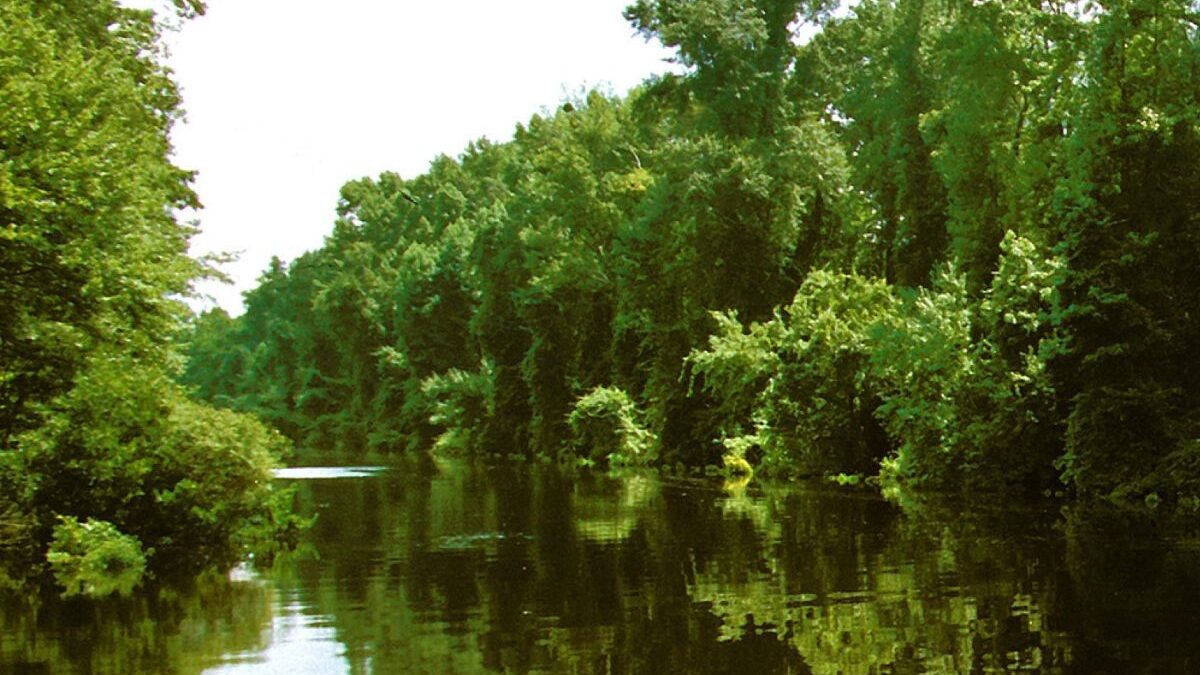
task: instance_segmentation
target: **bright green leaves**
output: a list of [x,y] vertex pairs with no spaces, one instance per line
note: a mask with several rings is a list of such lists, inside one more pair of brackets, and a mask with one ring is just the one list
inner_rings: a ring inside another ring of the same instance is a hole
[[482,448],[481,434],[489,417],[489,405],[494,398],[493,381],[489,366],[486,362],[479,372],[466,372],[454,369],[429,376],[421,382],[422,408],[429,410],[428,423],[442,430],[434,442],[433,449],[438,452],[449,453],[478,453]]
[[[269,538],[288,527],[268,480],[285,443],[254,419],[192,403],[170,379],[178,363],[174,346],[192,280],[204,272],[204,263],[186,256],[192,229],[175,221],[174,208],[197,205],[189,186],[191,174],[171,164],[168,131],[180,113],[178,92],[160,61],[157,28],[151,13],[124,9],[108,0],[51,3],[0,0],[0,212],[0,473],[0,511],[21,514],[29,544],[13,545],[13,550],[46,549],[51,568],[68,593],[99,595],[129,591],[146,569],[195,568],[236,559],[255,538]],[[213,355],[211,377],[236,379],[244,362],[238,354],[219,354],[232,330],[229,318],[214,314],[203,321],[191,351]],[[205,392],[217,399],[235,387],[231,382],[207,380]],[[201,2],[180,2],[176,6],[201,12]]]
[[[676,50],[683,72],[655,78],[623,101],[593,93],[519,126],[511,143],[478,142],[457,159],[438,158],[426,174],[407,181],[391,173],[345,185],[334,232],[323,249],[269,272],[232,328],[216,316],[200,323],[194,344],[238,343],[226,355],[197,357],[239,380],[234,391],[206,385],[204,391],[261,414],[316,447],[480,450],[553,456],[579,439],[571,412],[593,391],[648,433],[656,462],[710,464],[724,453],[802,473],[871,472],[882,458],[895,476],[945,486],[1045,488],[1060,478],[1095,493],[1192,462],[1179,442],[1198,436],[1200,327],[1197,226],[1196,39],[1189,3],[1124,0],[1084,8],[1073,2],[1002,3],[953,0],[865,0],[832,14],[833,3],[765,0],[639,0],[625,11],[636,29]],[[66,345],[74,334],[47,327],[44,340]],[[806,22],[820,29],[809,42],[798,35]],[[1121,420],[1145,422],[1145,434]]]
[[274,511],[276,496],[270,488],[271,471],[287,446],[279,435],[248,416],[212,409],[187,399],[163,373],[125,358],[106,354],[79,376],[71,393],[57,401],[57,412],[41,427],[17,438],[22,451],[4,456],[5,470],[22,478],[18,495],[8,495],[44,524],[60,514],[104,519],[143,543],[155,568],[198,569],[208,563],[225,564],[237,558],[258,534],[270,538],[287,523],[287,517]]
[[608,387],[597,387],[580,398],[572,408],[568,420],[571,433],[571,442],[574,452],[585,460],[611,466],[646,465],[653,460],[653,436],[642,425],[641,414],[626,393],[620,389]]
[[833,2],[797,2],[793,0],[640,0],[626,8],[625,15],[646,38],[655,37],[665,45],[676,49],[676,59],[690,70],[683,84],[702,108],[703,129],[735,137],[760,137],[769,135],[789,118],[790,101],[784,95],[788,72],[794,61],[795,26],[801,18],[817,19],[826,14]]
[[739,424],[726,428],[726,446],[738,447],[738,436],[752,435],[763,451],[761,465],[775,472],[809,475],[873,472],[887,445],[872,415],[879,404],[880,386],[867,366],[873,349],[872,334],[881,323],[891,320],[897,303],[892,291],[883,281],[816,270],[806,278],[791,304],[765,324],[752,324],[746,334],[732,315],[717,315],[719,329],[707,350],[693,352],[689,360],[705,385],[722,403],[730,420]]
[[1046,361],[1062,343],[1055,320],[1058,301],[1055,285],[1063,262],[1010,232],[1003,241],[999,269],[981,304],[971,300],[964,277],[952,268],[942,271],[932,289],[923,289],[907,299],[899,314],[881,327],[871,359],[872,368],[882,385],[882,402],[878,415],[898,447],[890,469],[899,477],[929,482],[937,486],[970,485],[988,489],[1004,487],[1035,487],[1049,483],[1060,432],[1056,393],[1046,371]]
[[88,351],[102,346],[139,351],[143,358],[165,363],[165,343],[183,309],[171,294],[184,294],[200,267],[185,255],[189,231],[175,222],[168,209],[195,201],[187,186],[188,174],[169,164],[166,132],[176,114],[177,96],[161,69],[150,57],[155,34],[148,18],[100,2],[96,8],[42,7],[38,4],[11,0],[0,4],[0,96],[6,102],[0,111],[0,269],[0,443],[7,447],[12,433],[37,425],[36,406],[65,391]]
[[123,534],[109,522],[90,519],[83,523],[74,518],[61,518],[59,524],[55,526],[53,540],[47,556],[56,580],[64,589],[63,596],[82,595],[99,598],[116,593],[127,596],[141,581],[146,567],[146,557],[140,544],[136,539]]
[[747,443],[761,447],[761,465],[773,471],[809,474],[874,473],[892,448],[885,464],[895,477],[939,485],[974,484],[994,488],[1006,485],[1039,485],[1046,480],[1054,457],[1054,392],[1045,370],[1045,357],[1057,343],[1055,283],[1062,264],[1029,241],[1010,234],[1004,239],[1000,270],[981,304],[971,299],[964,277],[950,268],[939,275],[933,288],[910,293],[901,299],[884,281],[817,270],[808,276],[791,305],[779,311],[773,320],[744,329],[733,315],[717,314],[718,329],[706,350],[691,353],[693,372],[721,403],[726,446],[745,450]]

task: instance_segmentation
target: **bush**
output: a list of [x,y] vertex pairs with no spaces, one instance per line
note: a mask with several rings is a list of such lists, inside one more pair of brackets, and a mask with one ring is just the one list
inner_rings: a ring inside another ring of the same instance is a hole
[[252,542],[288,533],[296,524],[285,510],[287,495],[271,488],[272,471],[287,446],[281,436],[247,415],[208,407],[192,401],[164,375],[121,359],[99,360],[78,378],[75,390],[58,402],[43,428],[19,437],[19,452],[8,455],[5,475],[20,477],[13,500],[34,515],[42,531],[50,532],[59,516],[103,520],[140,541],[152,554],[154,569],[182,568],[191,570],[234,561]]
[[893,316],[896,300],[886,282],[857,275],[816,271],[807,277],[786,312],[787,337],[780,348],[781,366],[762,395],[759,415],[767,424],[764,462],[806,475],[830,475],[840,473],[876,473],[879,461],[887,450],[887,440],[872,414],[879,404],[879,386],[868,366],[872,347],[870,337],[875,327]]
[[962,440],[967,421],[963,418],[970,389],[981,375],[971,333],[975,308],[967,294],[966,279],[948,267],[936,278],[932,289],[922,289],[904,303],[902,311],[890,322],[879,329],[871,359],[872,369],[883,385],[883,403],[877,413],[889,435],[898,445],[895,456],[887,465],[896,476],[911,480],[933,480],[948,484],[961,478],[966,459],[959,454],[968,446]]
[[476,452],[481,449],[482,443],[481,433],[488,415],[488,403],[491,399],[492,372],[488,364],[478,371],[470,372],[453,369],[441,374],[430,376],[421,381],[422,400],[428,407],[428,422],[441,431],[434,442],[434,450],[444,452]]
[[709,338],[708,349],[693,350],[688,357],[694,387],[697,381],[718,401],[712,412],[720,418],[720,429],[724,436],[724,445],[737,456],[744,456],[746,447],[757,443],[752,438],[760,425],[755,420],[763,392],[769,384],[772,376],[782,369],[781,346],[791,337],[787,325],[777,314],[774,320],[744,327],[735,312],[714,312],[712,316],[716,323],[716,330]]
[[53,540],[46,556],[57,582],[64,588],[63,596],[85,595],[91,597],[103,597],[116,593],[127,595],[141,582],[146,568],[146,558],[141,545],[135,538],[124,534],[109,522],[91,519],[83,523],[72,517],[62,517],[53,532]]
[[693,352],[689,358],[696,374],[703,377],[704,387],[721,401],[721,412],[726,416],[724,444],[733,460],[747,457],[746,448],[762,446],[761,466],[774,472],[810,475],[874,472],[888,445],[872,414],[879,402],[878,387],[868,366],[873,328],[891,317],[896,301],[885,281],[818,270],[807,277],[790,306],[771,321],[744,329],[732,314],[716,314],[718,329],[706,350]]
[[1054,462],[1061,443],[1055,392],[1046,373],[1046,360],[1061,344],[1053,321],[1057,299],[1053,286],[1061,262],[1010,232],[1004,239],[997,273],[980,301],[969,295],[965,278],[952,267],[946,267],[935,280],[933,289],[922,289],[906,301],[901,312],[879,330],[870,363],[885,392],[878,415],[899,448],[887,465],[895,477],[947,487],[1043,487],[1054,480]]
[[578,455],[587,460],[610,465],[644,465],[653,461],[653,436],[641,425],[639,412],[633,402],[622,389],[610,387],[597,387],[577,401],[568,418],[572,447]]

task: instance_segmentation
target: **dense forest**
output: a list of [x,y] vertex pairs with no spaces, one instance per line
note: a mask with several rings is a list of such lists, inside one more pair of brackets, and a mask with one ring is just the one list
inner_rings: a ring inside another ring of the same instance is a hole
[[[594,91],[529,119],[503,144],[482,139],[410,180],[391,173],[346,183],[324,247],[266,270],[236,319],[218,309],[193,317],[184,301],[217,262],[186,255],[194,226],[179,221],[178,209],[200,205],[188,171],[171,164],[169,131],[181,114],[180,95],[164,65],[155,16],[107,0],[0,0],[0,587],[51,576],[67,594],[102,595],[286,543],[297,529],[288,496],[269,480],[290,443],[315,452],[500,454],[601,466],[636,465],[795,476],[863,476],[930,490],[1055,491],[1200,509],[1200,116],[1200,7],[1180,0],[986,2],[962,0],[637,0],[624,13],[635,31],[674,50],[677,67],[620,96]],[[174,0],[180,18],[205,11],[199,0]]]
[[438,157],[424,175],[408,179],[389,173],[344,185],[333,230],[322,248],[266,270],[236,319],[217,309],[196,318],[187,337],[184,382],[205,402],[257,415],[305,448],[330,451],[501,453],[608,465],[709,466],[791,475],[861,474],[934,489],[1052,490],[1197,505],[1200,492],[1200,283],[1200,10],[1190,0],[1016,1],[949,0],[637,0],[624,14],[638,32],[673,49],[678,68],[620,97],[594,91],[518,126],[511,142],[477,141],[456,158]]
[[[162,63],[156,22],[150,12],[125,9],[112,0],[0,0],[0,323],[0,589],[29,578],[54,578],[66,594],[104,595],[128,591],[148,575],[162,577],[235,561],[248,550],[286,535],[292,527],[288,493],[271,489],[271,470],[287,447],[286,439],[248,415],[197,404],[175,380],[182,366],[178,338],[184,325],[193,280],[214,273],[209,262],[188,258],[187,245],[194,228],[176,221],[175,209],[199,203],[189,186],[192,174],[171,164],[168,132],[181,113],[179,94]],[[204,10],[196,0],[177,0],[180,16]]]

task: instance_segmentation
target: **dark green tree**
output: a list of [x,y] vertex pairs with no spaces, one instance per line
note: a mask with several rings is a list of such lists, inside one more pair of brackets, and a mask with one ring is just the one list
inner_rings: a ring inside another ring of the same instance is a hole
[[1082,491],[1105,493],[1153,474],[1182,441],[1197,437],[1194,412],[1198,403],[1194,354],[1198,337],[1197,315],[1200,241],[1196,219],[1200,202],[1194,187],[1200,175],[1195,156],[1200,144],[1196,131],[1198,66],[1192,3],[1145,1],[1105,2],[1090,26],[1093,34],[1087,56],[1088,76],[1067,157],[1070,173],[1056,194],[1061,239],[1071,265],[1062,287],[1070,348],[1054,369],[1072,400],[1064,468],[1067,477]]

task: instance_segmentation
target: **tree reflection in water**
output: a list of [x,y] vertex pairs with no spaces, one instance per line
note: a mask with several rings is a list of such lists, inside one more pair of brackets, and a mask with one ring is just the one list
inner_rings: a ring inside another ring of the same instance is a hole
[[289,672],[752,672],[833,673],[1178,671],[1200,662],[1192,636],[1200,594],[1197,549],[1149,516],[1046,503],[1033,507],[937,502],[888,503],[871,492],[814,484],[766,484],[573,473],[542,465],[446,463],[433,475],[406,468],[354,479],[302,481],[296,508],[320,515],[304,547],[248,580],[211,576],[186,589],[160,589],[105,603],[11,600],[3,606],[2,670],[63,672],[270,672],[285,666]]

